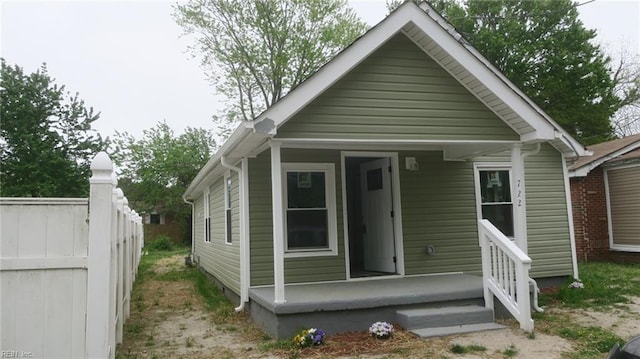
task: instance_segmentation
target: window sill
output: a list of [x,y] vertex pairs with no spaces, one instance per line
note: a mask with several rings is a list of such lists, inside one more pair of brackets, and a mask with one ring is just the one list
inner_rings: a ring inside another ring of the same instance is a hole
[[617,252],[640,252],[640,246],[628,245],[615,245],[615,244],[610,247],[611,252],[612,251]]
[[337,250],[331,249],[324,250],[319,250],[297,251],[293,251],[285,252],[284,255],[285,258],[291,258],[310,257],[333,256],[337,256],[338,254]]

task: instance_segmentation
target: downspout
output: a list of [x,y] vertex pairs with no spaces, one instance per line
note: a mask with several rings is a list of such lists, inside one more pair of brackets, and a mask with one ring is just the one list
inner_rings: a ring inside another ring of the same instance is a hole
[[573,217],[572,201],[571,197],[570,182],[568,174],[568,170],[565,157],[562,154],[562,162],[563,172],[565,191],[565,199],[567,207],[568,223],[569,225],[570,243],[572,255],[573,275],[574,280],[579,280],[579,275],[577,259],[577,253],[575,239],[575,235]]
[[191,217],[192,215],[191,228],[191,258],[192,262],[195,262],[195,229],[195,216],[194,209],[195,211],[194,202],[190,201],[189,202],[186,198],[182,197],[183,201],[187,204],[190,204],[191,208]]
[[[237,312],[241,312],[244,308],[245,304],[248,300],[246,287],[247,285],[245,277],[246,275],[245,260],[244,256],[246,249],[244,226],[242,224],[243,220],[242,208],[239,212],[240,216],[240,286],[240,305],[233,309]],[[220,159],[221,166],[234,171],[238,174],[240,199],[239,203],[242,205],[245,194],[246,196],[242,183],[242,169],[232,165],[227,162],[227,159],[223,154]]]
[[522,156],[523,162],[526,157],[527,157],[531,155],[534,155],[539,153],[541,149],[541,145],[542,144],[538,143],[536,144],[536,148],[529,151],[525,152],[522,153]]

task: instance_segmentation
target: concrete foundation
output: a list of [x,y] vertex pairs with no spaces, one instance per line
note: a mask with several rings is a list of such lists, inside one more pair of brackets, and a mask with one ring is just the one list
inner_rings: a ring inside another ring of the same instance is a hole
[[483,305],[482,277],[462,274],[448,274],[450,275],[425,276],[314,284],[290,285],[285,287],[285,303],[273,303],[273,287],[251,288],[249,293],[251,317],[262,329],[274,338],[291,338],[296,332],[306,328],[320,328],[329,334],[349,331],[366,330],[374,322],[379,321],[396,322],[396,310],[405,309],[475,304]]

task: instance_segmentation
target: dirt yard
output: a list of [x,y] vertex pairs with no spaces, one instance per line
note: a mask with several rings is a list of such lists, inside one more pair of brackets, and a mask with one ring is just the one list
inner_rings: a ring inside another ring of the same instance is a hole
[[[530,335],[516,328],[516,323],[510,323],[512,328],[442,338],[420,339],[407,332],[397,332],[391,339],[384,341],[376,340],[363,333],[351,333],[326,337],[326,345],[300,350],[292,349],[289,344],[270,340],[250,323],[245,315],[232,314],[220,321],[220,315],[207,308],[206,304],[191,280],[158,280],[163,276],[179,278],[185,268],[183,255],[158,260],[151,268],[154,275],[146,279],[133,290],[131,316],[125,327],[124,342],[117,350],[117,358],[286,358],[299,357],[322,358],[433,358],[472,359],[499,358],[546,359],[565,358],[574,350],[571,342],[560,337],[538,333]],[[626,339],[640,334],[640,298],[635,298],[631,305],[604,312],[598,312],[590,310],[570,310],[567,317],[583,326],[601,326]],[[462,353],[452,353],[453,345],[468,349]]]

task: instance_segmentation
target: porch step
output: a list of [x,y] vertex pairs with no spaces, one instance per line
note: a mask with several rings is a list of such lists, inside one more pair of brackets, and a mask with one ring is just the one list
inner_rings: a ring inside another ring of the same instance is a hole
[[439,336],[476,331],[496,329],[504,328],[505,327],[494,323],[494,314],[492,310],[482,306],[472,305],[464,305],[462,306],[454,306],[434,308],[427,308],[400,310],[396,312],[397,322],[404,328],[422,337]]
[[409,330],[413,333],[423,338],[443,336],[476,332],[482,331],[503,329],[508,327],[503,325],[495,323],[483,323],[481,324],[471,324],[455,326],[432,328],[428,328]]

